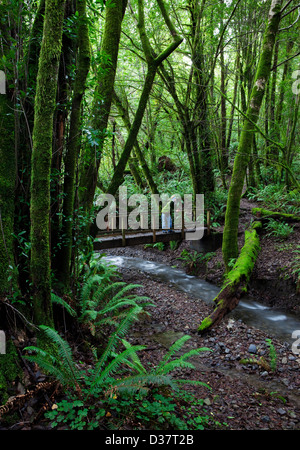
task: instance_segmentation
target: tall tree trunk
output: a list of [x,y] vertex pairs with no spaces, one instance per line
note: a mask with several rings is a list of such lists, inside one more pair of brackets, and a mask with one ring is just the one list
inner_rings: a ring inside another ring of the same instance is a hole
[[16,159],[14,145],[14,130],[15,132],[14,122],[13,105],[8,94],[0,94],[0,133],[1,137],[0,142],[0,230],[0,295],[11,293],[11,288],[16,286],[16,274],[14,268],[14,243],[13,239],[14,225],[14,209],[16,173]]
[[[10,64],[10,60],[9,53],[13,47],[11,42],[12,38],[8,20],[2,20],[0,23],[0,68],[1,72],[0,113],[0,215],[0,296],[11,294],[13,289],[17,287],[17,279],[14,260],[14,241],[13,237],[14,227],[15,197],[16,175],[15,127],[15,121],[13,97],[14,92],[7,87],[13,83],[14,77]],[[3,1],[1,7],[1,12],[10,7],[8,2]],[[7,67],[4,65],[7,60]]]
[[86,0],[77,0],[78,24],[78,53],[77,68],[75,78],[70,121],[70,130],[67,145],[66,155],[64,161],[65,166],[64,187],[63,214],[63,221],[61,233],[62,238],[61,249],[59,253],[59,269],[57,274],[58,278],[67,291],[70,287],[70,282],[71,260],[73,241],[73,220],[75,193],[76,171],[80,148],[81,107],[83,97],[86,87],[86,81],[90,66],[91,53],[88,26],[86,14]]
[[104,31],[102,41],[101,52],[105,56],[99,66],[98,71],[99,75],[92,108],[91,128],[99,133],[99,141],[97,147],[93,146],[88,146],[82,156],[82,164],[80,176],[80,188],[79,196],[80,204],[88,215],[92,210],[95,191],[97,184],[98,170],[100,165],[111,106],[117,64],[122,22],[127,4],[127,0],[121,0],[106,7]]
[[50,253],[49,235],[50,189],[50,177],[52,150],[53,126],[53,119],[55,108],[59,63],[61,50],[65,0],[46,0],[45,17],[42,42],[39,61],[35,102],[35,111],[33,136],[31,187],[31,206],[30,210],[31,220],[31,268],[32,290],[34,313],[34,319],[37,324],[53,325],[51,298]]
[[251,94],[248,108],[241,135],[237,154],[235,158],[233,172],[228,196],[223,237],[223,257],[225,265],[228,271],[228,264],[230,260],[238,257],[238,246],[237,241],[240,205],[240,201],[250,154],[252,140],[255,129],[254,125],[258,120],[260,109],[271,70],[272,56],[279,25],[280,19],[281,0],[272,0],[268,21],[263,41],[261,54],[256,73],[254,85]]
[[[51,239],[50,237],[51,247],[51,259],[52,271],[56,279],[58,272],[60,263],[59,256],[59,250],[61,238],[61,228],[62,222],[61,218],[62,206],[63,176],[62,177],[63,163],[63,154],[65,149],[66,131],[68,115],[68,104],[71,87],[70,80],[72,79],[71,72],[74,61],[73,57],[76,47],[75,40],[67,33],[63,31],[62,42],[62,46],[59,69],[58,78],[56,109],[54,116],[54,132],[51,171],[51,198],[50,202],[51,206],[50,215],[51,219],[50,223]],[[75,12],[75,7],[74,0],[66,0],[64,21],[68,21],[72,17]]]

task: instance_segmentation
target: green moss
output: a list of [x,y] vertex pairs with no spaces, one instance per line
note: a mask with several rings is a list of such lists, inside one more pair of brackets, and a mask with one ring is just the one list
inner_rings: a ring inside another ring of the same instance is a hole
[[245,231],[245,243],[236,262],[231,271],[227,273],[226,277],[221,290],[214,300],[216,306],[212,314],[203,320],[197,331],[200,333],[209,328],[214,324],[219,322],[222,318],[225,315],[235,308],[238,302],[239,296],[247,291],[247,286],[257,258],[258,254],[260,250],[259,239],[256,228],[260,226],[258,222],[255,226]]
[[198,329],[198,332],[201,332],[210,327],[212,323],[212,321],[210,317],[206,317],[201,323]]
[[251,229],[253,230],[257,230],[262,228],[262,223],[258,221],[256,221],[252,223]]
[[234,285],[242,279],[243,279],[247,282],[251,275],[258,254],[260,250],[259,239],[258,235],[255,229],[245,230],[245,243],[237,260],[232,270],[227,273],[225,282],[224,287],[230,284]]
[[293,214],[284,213],[280,212],[276,212],[269,210],[261,208],[253,208],[252,210],[252,214],[259,217],[265,217],[263,218],[269,217],[269,218],[286,219],[290,219],[296,221],[300,221],[300,216]]
[[0,403],[1,405],[5,403],[10,395],[8,394],[8,390],[12,384],[16,379],[22,375],[21,369],[18,363],[18,355],[14,345],[11,340],[6,343],[6,354],[0,356]]

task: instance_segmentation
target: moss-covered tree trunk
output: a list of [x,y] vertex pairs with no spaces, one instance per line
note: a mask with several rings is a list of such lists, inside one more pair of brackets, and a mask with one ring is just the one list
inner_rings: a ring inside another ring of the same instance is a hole
[[16,282],[16,274],[14,268],[13,234],[14,230],[14,209],[16,173],[16,160],[14,144],[14,120],[13,105],[7,94],[0,94],[0,188],[0,296],[11,293],[11,288],[15,286]]
[[130,130],[121,156],[107,191],[110,194],[115,195],[120,185],[122,184],[124,172],[132,150],[135,144],[142,121],[149,97],[151,92],[155,77],[159,67],[168,56],[179,46],[182,41],[169,17],[163,0],[157,0],[161,13],[172,37],[172,43],[156,57],[154,52],[151,46],[146,32],[144,16],[144,0],[138,0],[138,28],[147,64],[147,71],[145,80],[139,102],[132,125]]
[[122,23],[127,4],[127,0],[119,0],[106,7],[104,31],[102,39],[101,52],[103,57],[98,69],[99,77],[98,75],[97,87],[95,91],[91,117],[91,127],[93,131],[97,133],[97,146],[92,145],[88,145],[82,155],[80,177],[80,187],[79,196],[80,204],[85,211],[89,214],[92,209],[95,191],[97,184],[98,171],[101,160],[103,147],[106,135],[106,131],[108,124],[108,120],[111,107],[114,84],[117,65]]
[[235,158],[233,172],[228,196],[223,237],[223,257],[225,265],[228,271],[228,264],[230,260],[238,257],[238,247],[237,243],[240,203],[241,196],[252,147],[253,135],[255,131],[254,125],[258,120],[260,109],[271,70],[272,56],[280,20],[281,0],[272,0],[268,21],[263,41],[261,54],[257,69],[253,88],[250,97],[249,105],[247,109],[246,116],[240,138],[238,150]]
[[[144,175],[151,190],[152,194],[159,194],[158,189],[152,175],[139,144],[137,139],[134,145],[135,152],[141,166]],[[120,114],[124,124],[129,134],[131,128],[131,123],[128,108],[125,107],[116,92],[114,90],[113,101],[118,110]],[[129,162],[130,169],[133,167]]]
[[64,287],[68,290],[70,286],[70,273],[73,237],[73,220],[76,180],[77,164],[80,148],[81,106],[86,87],[86,81],[90,66],[91,53],[87,19],[86,14],[86,0],[77,0],[78,24],[77,36],[78,40],[78,56],[77,65],[72,102],[72,107],[70,119],[70,131],[67,143],[67,149],[64,161],[65,166],[64,187],[63,214],[63,221],[61,233],[62,241],[58,259],[58,269],[57,276]]
[[35,110],[33,134],[31,185],[31,205],[30,209],[31,223],[31,264],[30,268],[31,273],[34,320],[38,324],[53,325],[51,298],[50,249],[49,237],[50,233],[49,227],[50,195],[50,175],[52,151],[53,125],[53,118],[55,109],[59,62],[61,51],[65,0],[46,0],[45,17],[43,32],[43,37],[40,54],[35,101]]
[[1,81],[0,104],[0,297],[12,293],[12,290],[17,287],[17,274],[15,266],[14,253],[14,241],[13,237],[14,229],[14,225],[16,174],[16,163],[17,159],[15,141],[15,123],[14,103],[13,101],[14,91],[8,87],[14,82],[14,76],[11,61],[12,35],[11,24],[14,20],[12,12],[11,22],[7,19],[5,20],[4,12],[9,8],[9,1],[1,1],[0,12],[2,19],[0,22],[0,59]]
[[152,88],[156,73],[156,66],[152,66],[148,67],[148,71],[146,77],[143,90],[140,99],[138,107],[124,147],[123,151],[113,175],[113,177],[107,190],[108,193],[115,195],[120,185],[122,184],[124,172],[132,150],[135,144],[142,121],[147,104]]
[[227,275],[222,288],[217,296],[214,300],[215,308],[211,315],[203,320],[198,329],[199,333],[203,333],[216,326],[220,323],[224,316],[231,312],[238,305],[240,298],[247,290],[247,286],[250,278],[258,255],[260,250],[259,238],[256,230],[261,227],[261,222],[255,222],[250,229],[245,231],[245,242],[240,254],[232,270]]

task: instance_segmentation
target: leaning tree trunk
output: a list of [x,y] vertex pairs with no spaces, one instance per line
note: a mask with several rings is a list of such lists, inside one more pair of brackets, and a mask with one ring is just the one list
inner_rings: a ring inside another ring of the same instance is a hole
[[30,210],[31,224],[31,273],[34,319],[37,324],[53,325],[51,298],[51,291],[49,229],[50,195],[50,175],[52,152],[53,120],[56,103],[56,97],[59,63],[61,51],[64,11],[65,0],[46,0],[45,17],[42,42],[40,54],[35,101],[35,112],[33,134],[31,186],[31,206]]
[[245,231],[245,242],[240,254],[232,270],[227,274],[226,279],[220,292],[214,300],[216,307],[211,315],[205,318],[200,325],[198,329],[198,333],[203,333],[218,325],[224,316],[237,307],[240,298],[247,290],[247,286],[260,250],[259,240],[258,235],[256,230],[262,226],[260,222],[254,222],[251,228]]
[[272,55],[281,15],[281,0],[272,0],[271,7],[269,13],[268,22],[262,45],[262,51],[256,74],[254,85],[252,91],[248,108],[240,139],[238,150],[235,158],[233,172],[228,196],[223,237],[223,257],[226,268],[228,271],[228,264],[231,259],[237,258],[238,254],[238,247],[237,243],[240,203],[247,168],[249,161],[252,144],[253,136],[258,117],[271,69]]
[[92,115],[91,126],[93,130],[99,133],[98,143],[97,147],[93,145],[87,146],[83,155],[81,164],[79,200],[82,207],[86,214],[90,214],[92,209],[95,191],[97,184],[98,172],[101,160],[103,147],[105,141],[109,115],[111,107],[115,77],[117,68],[119,46],[121,34],[121,27],[127,4],[127,0],[120,0],[106,7],[105,23],[102,41],[101,51],[105,56],[100,64],[98,68],[99,78],[96,87],[92,109]]
[[121,156],[107,191],[110,195],[115,195],[119,187],[123,181],[124,171],[137,138],[147,104],[158,69],[166,58],[179,46],[182,41],[170,19],[163,0],[157,0],[161,13],[172,37],[172,41],[165,50],[155,57],[155,53],[152,48],[146,32],[144,16],[144,0],[138,0],[138,28],[141,41],[147,64],[147,72],[143,88],[133,122],[130,130]]

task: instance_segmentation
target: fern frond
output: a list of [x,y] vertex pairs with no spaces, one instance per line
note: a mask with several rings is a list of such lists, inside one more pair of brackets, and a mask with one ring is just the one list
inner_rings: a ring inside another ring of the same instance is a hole
[[151,374],[142,374],[130,376],[122,379],[123,380],[118,380],[114,383],[114,387],[117,387],[118,390],[128,393],[135,393],[138,391],[140,392],[148,386],[150,387],[157,386],[161,387],[168,386],[175,390],[179,390],[176,381],[172,377],[164,375],[158,375],[150,373]]
[[103,279],[103,277],[97,274],[96,274],[89,276],[83,285],[81,290],[80,301],[82,307],[84,310],[86,304],[90,299],[92,291],[95,287],[95,285],[100,284],[102,283]]
[[68,304],[65,300],[53,293],[51,293],[51,299],[52,303],[55,303],[60,305],[64,307],[67,312],[73,317],[76,317],[77,315],[76,311]]
[[[130,356],[133,362],[133,365],[129,364],[131,368],[133,368],[139,372],[137,373],[147,373],[147,371],[142,364],[138,355],[137,356],[137,352],[135,350]],[[124,339],[122,339],[122,342],[126,349],[131,348],[133,348],[129,342],[128,342]],[[127,364],[129,363],[128,361]]]
[[110,292],[118,289],[126,285],[126,284],[127,283],[119,281],[121,282],[115,282],[108,285],[97,289],[94,294],[95,302],[96,302],[98,306],[102,300],[103,302],[104,300],[108,295]]
[[174,370],[179,367],[182,368],[189,368],[193,369],[195,368],[194,364],[191,363],[187,361],[183,361],[179,359],[176,359],[176,360],[168,362],[155,371],[156,374],[163,374],[165,375],[170,372]]
[[118,371],[119,367],[123,364],[127,362],[127,358],[131,356],[132,353],[145,349],[147,347],[140,345],[136,346],[132,346],[116,356],[105,368],[98,376],[95,380],[95,386],[97,385],[101,385],[107,378]]
[[55,365],[49,360],[40,355],[26,355],[25,358],[30,361],[38,365],[40,369],[41,369],[47,373],[48,375],[53,377],[63,385],[67,386],[69,384],[69,380],[65,372]]
[[61,358],[61,365],[64,369],[65,372],[69,374],[69,379],[74,381],[74,384],[76,384],[79,378],[79,373],[76,368],[73,358],[71,349],[68,343],[61,337],[57,331],[47,326],[41,325],[39,328],[43,331],[52,342],[56,345],[59,357]]
[[128,299],[121,299],[119,302],[112,305],[111,306],[109,301],[109,304],[107,306],[100,310],[97,314],[99,315],[103,315],[111,312],[126,306],[138,306],[136,302],[134,300]]
[[141,285],[137,284],[127,284],[129,285],[125,285],[122,289],[120,289],[118,293],[115,294],[112,300],[112,301],[116,301],[127,292],[139,287],[143,287]]
[[94,384],[96,379],[98,378],[99,374],[103,369],[104,365],[111,354],[114,350],[117,343],[121,338],[125,336],[129,328],[134,320],[137,320],[137,316],[141,311],[141,307],[134,307],[127,313],[125,317],[111,336],[109,340],[105,350],[102,355],[95,367],[94,376],[92,382],[92,387]]
[[185,343],[188,340],[192,338],[188,335],[185,335],[180,338],[171,346],[169,350],[165,355],[158,365],[156,373],[159,373],[160,370],[175,353],[178,352]]

